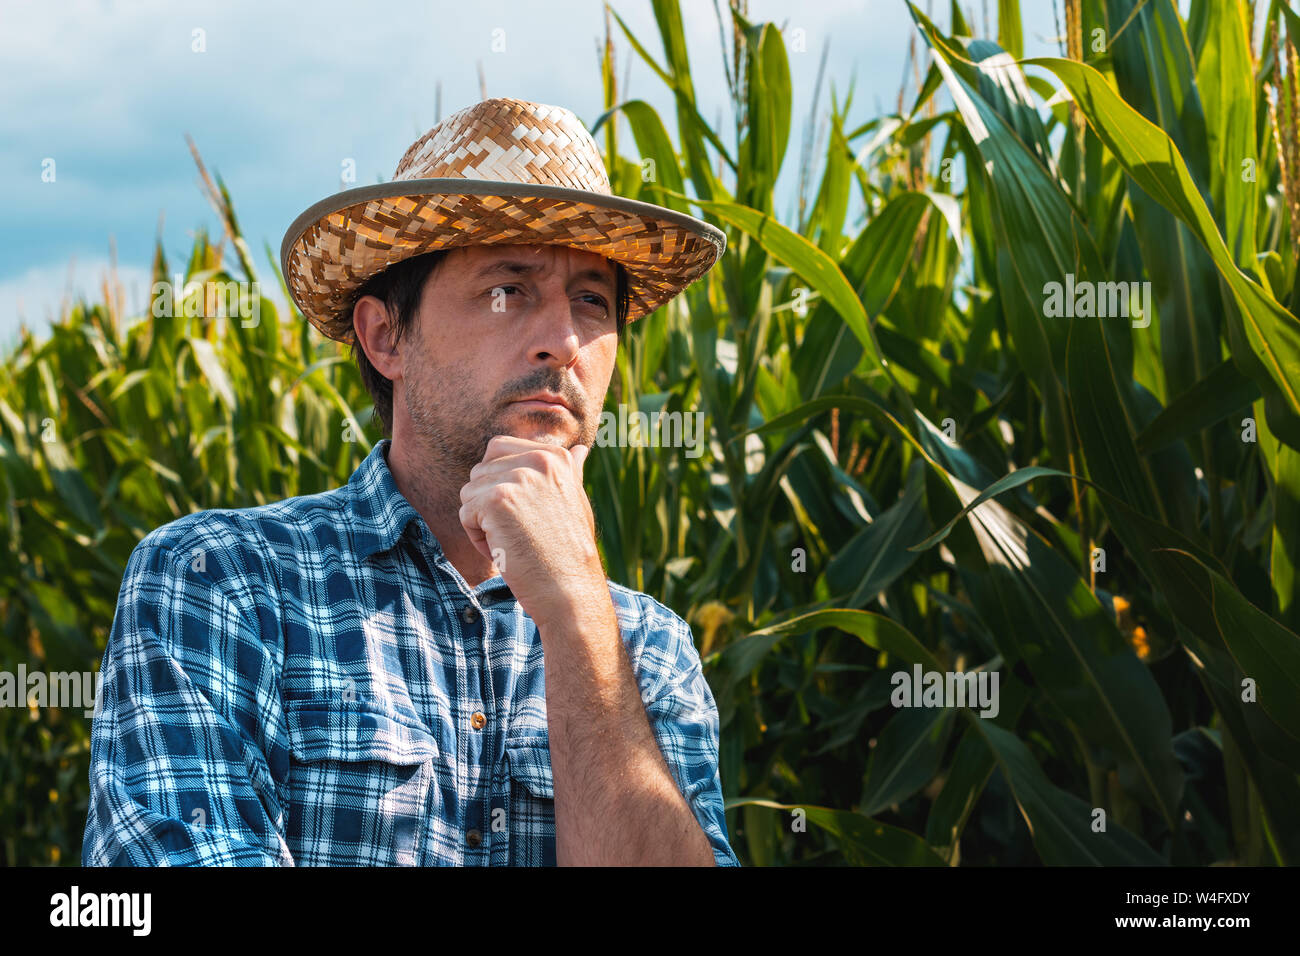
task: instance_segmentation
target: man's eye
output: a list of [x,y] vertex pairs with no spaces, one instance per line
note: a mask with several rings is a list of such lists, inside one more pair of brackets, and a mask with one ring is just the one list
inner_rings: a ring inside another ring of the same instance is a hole
[[596,300],[592,304],[597,305],[608,311],[608,304],[602,296],[592,293],[584,294],[584,298]]

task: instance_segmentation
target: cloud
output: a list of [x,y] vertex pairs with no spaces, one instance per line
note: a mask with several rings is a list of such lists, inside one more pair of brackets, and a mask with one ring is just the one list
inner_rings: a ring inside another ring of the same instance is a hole
[[[75,255],[85,276],[114,237],[124,274],[149,268],[160,212],[166,213],[162,242],[172,269],[186,260],[197,227],[218,238],[221,225],[201,194],[184,134],[192,135],[209,170],[223,178],[264,282],[285,230],[302,209],[338,190],[342,161],[354,160],[358,185],[388,179],[407,146],[440,118],[435,92],[441,82],[441,117],[479,100],[481,68],[488,96],[514,96],[568,107],[589,124],[604,111],[596,42],[606,27],[602,0],[426,0],[385,5],[382,16],[359,15],[354,0],[320,0],[307,6],[201,0],[181,5],[154,0],[128,3],[74,0],[68,3],[4,4],[0,17],[0,182],[4,182],[6,222],[23,224],[0,234],[0,338],[15,331],[18,293],[34,322],[56,309],[63,294],[68,261]],[[830,55],[817,112],[829,109],[831,80],[842,103],[855,69],[854,122],[893,107],[913,26],[902,0],[751,0],[749,18],[805,30],[806,53],[791,52],[793,115],[790,142],[777,191],[777,209],[793,209],[801,145],[824,40],[830,38]],[[700,112],[734,153],[734,126],[713,0],[686,0],[680,4]],[[644,99],[658,111],[676,142],[674,96],[635,51],[611,16],[620,99]],[[665,62],[651,6],[643,0],[612,0],[612,5],[657,63]],[[1051,32],[1050,4],[1027,4],[1026,41],[1037,33],[1036,18]],[[46,156],[57,160],[57,184],[41,182],[41,162]],[[619,148],[631,156],[636,147],[624,123]],[[201,30],[206,52],[195,52],[195,30]]]
[[[19,340],[20,326],[25,325],[39,340],[48,337],[51,322],[82,298],[91,303],[104,302],[103,286],[111,265],[106,259],[28,268],[23,274],[0,280],[0,346],[7,355]],[[127,307],[125,315],[143,314],[148,301],[150,274],[147,268],[119,265],[117,275]]]

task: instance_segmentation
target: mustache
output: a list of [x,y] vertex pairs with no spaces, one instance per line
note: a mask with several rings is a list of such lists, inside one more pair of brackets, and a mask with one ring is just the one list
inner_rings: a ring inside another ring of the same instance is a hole
[[554,370],[543,369],[504,387],[498,393],[498,402],[503,405],[522,399],[539,391],[556,393],[569,405],[576,417],[583,419],[586,415],[586,397],[576,383]]

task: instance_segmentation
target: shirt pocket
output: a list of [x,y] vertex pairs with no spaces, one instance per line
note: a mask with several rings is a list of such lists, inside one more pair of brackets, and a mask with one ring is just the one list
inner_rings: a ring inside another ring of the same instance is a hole
[[506,750],[511,780],[520,785],[536,798],[546,800],[554,800],[553,779],[548,740],[543,737],[506,741]]
[[435,762],[440,752],[435,738],[412,719],[363,700],[327,702],[306,700],[286,702],[286,722],[291,756],[289,813],[286,832],[295,860],[301,865],[416,865],[424,822],[431,818],[430,800],[437,798]]
[[506,740],[506,756],[510,790],[510,804],[507,813],[510,841],[509,864],[516,866],[556,866],[554,816],[554,792],[552,768],[548,740],[544,737],[525,737]]
[[302,761],[335,760],[349,762],[376,760],[399,765],[419,764],[439,756],[437,741],[430,732],[416,723],[414,719],[361,700],[346,702],[292,701],[286,701],[286,715],[291,751],[294,757]]

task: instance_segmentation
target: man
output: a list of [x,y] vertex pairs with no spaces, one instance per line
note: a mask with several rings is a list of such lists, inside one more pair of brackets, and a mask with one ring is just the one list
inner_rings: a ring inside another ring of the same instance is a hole
[[454,114],[410,147],[390,183],[346,191],[311,207],[289,229],[281,251],[286,281],[304,316],[325,334],[350,343],[386,433],[343,488],[250,509],[203,511],[166,524],[141,540],[129,562],[103,666],[102,710],[93,727],[90,801],[83,854],[85,864],[425,865],[737,864],[727,839],[718,766],[718,714],[687,624],[656,600],[605,580],[582,480],[624,326],[676,295],[710,268],[726,244],[720,231],[672,210],[612,196],[597,147],[567,109],[494,98]]

